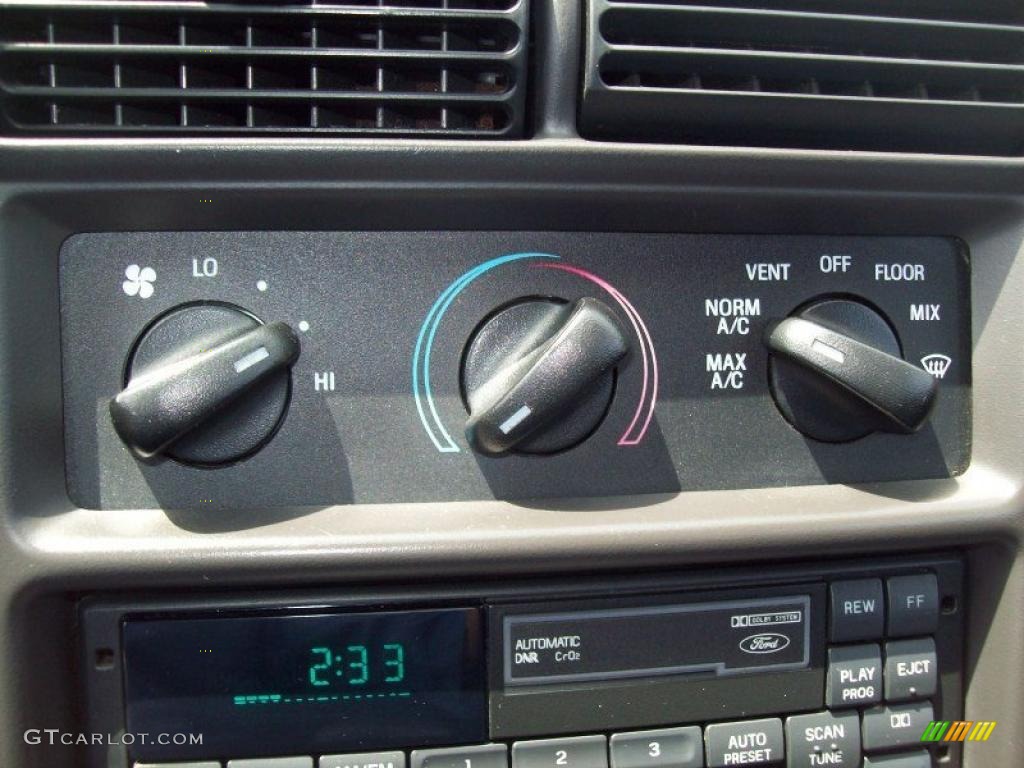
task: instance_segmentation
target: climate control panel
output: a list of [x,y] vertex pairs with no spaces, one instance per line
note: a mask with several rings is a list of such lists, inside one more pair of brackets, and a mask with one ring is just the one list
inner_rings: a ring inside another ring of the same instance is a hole
[[968,254],[953,239],[580,233],[82,233],[67,240],[61,254],[63,358],[68,486],[73,502],[92,508],[262,506],[367,502],[579,497],[798,484],[949,477],[969,464],[971,363]]

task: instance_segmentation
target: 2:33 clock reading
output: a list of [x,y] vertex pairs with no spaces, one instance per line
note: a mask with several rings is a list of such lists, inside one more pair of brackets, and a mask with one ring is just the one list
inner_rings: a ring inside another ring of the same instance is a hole
[[308,680],[311,685],[318,688],[339,684],[350,686],[374,685],[379,683],[398,684],[405,680],[405,647],[399,643],[386,643],[376,648],[360,645],[349,645],[342,649],[332,649],[322,646],[310,648],[310,664],[308,670]]

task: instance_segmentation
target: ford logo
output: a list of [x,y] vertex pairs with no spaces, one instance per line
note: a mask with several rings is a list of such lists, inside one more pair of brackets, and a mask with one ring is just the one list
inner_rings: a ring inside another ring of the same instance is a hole
[[790,644],[790,638],[784,635],[775,633],[762,633],[748,636],[739,642],[739,648],[743,651],[750,654],[768,654],[777,652],[787,648]]

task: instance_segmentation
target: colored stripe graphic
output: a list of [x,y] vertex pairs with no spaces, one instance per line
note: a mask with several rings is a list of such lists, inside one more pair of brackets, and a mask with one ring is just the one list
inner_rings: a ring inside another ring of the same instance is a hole
[[642,441],[652,420],[657,399],[659,382],[658,362],[650,334],[639,313],[623,294],[605,280],[583,269],[563,264],[538,264],[539,268],[555,269],[571,273],[583,278],[599,286],[617,302],[629,319],[639,342],[642,359],[642,382],[641,395],[631,422],[617,443],[620,446],[634,446]]
[[443,453],[458,453],[460,449],[442,423],[433,398],[430,376],[430,357],[435,336],[445,313],[455,299],[469,284],[490,270],[508,263],[528,259],[559,259],[554,254],[526,252],[506,255],[489,260],[465,272],[448,286],[437,298],[425,317],[416,340],[412,362],[412,390],[420,420],[429,437],[437,449]]
[[936,742],[940,741],[953,742],[975,741],[986,742],[991,735],[997,723],[993,721],[932,721],[926,728],[921,737],[921,742]]

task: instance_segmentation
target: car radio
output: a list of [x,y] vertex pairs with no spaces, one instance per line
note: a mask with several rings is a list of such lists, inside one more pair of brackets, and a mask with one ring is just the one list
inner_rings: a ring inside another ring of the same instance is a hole
[[[544,582],[420,591],[283,594],[256,600],[235,597],[148,601],[89,599],[81,607],[90,730],[123,734],[121,743],[93,747],[93,765],[111,767],[185,762],[193,768],[368,768],[693,768],[734,766],[931,766],[932,754],[921,738],[931,720],[955,720],[962,710],[962,562],[954,555],[639,577],[614,581]],[[947,752],[942,765],[959,765],[959,755]]]

